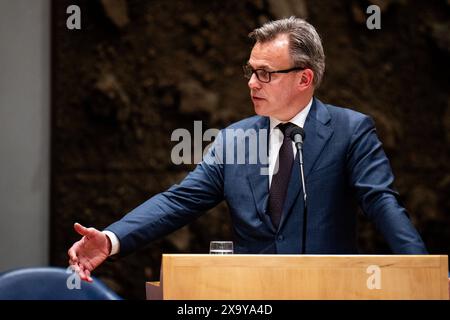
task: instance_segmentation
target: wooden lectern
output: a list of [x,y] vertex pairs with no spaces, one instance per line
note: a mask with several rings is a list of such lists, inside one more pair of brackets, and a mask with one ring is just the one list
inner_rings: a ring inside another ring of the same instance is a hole
[[146,282],[147,299],[192,300],[249,300],[352,299],[448,299],[448,257],[444,255],[254,255],[164,254],[162,259],[161,282]]

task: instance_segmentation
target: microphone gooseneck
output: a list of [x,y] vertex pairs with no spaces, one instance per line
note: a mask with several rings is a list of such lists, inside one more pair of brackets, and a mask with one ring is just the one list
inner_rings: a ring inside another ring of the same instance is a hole
[[304,174],[303,153],[303,144],[305,137],[305,133],[304,129],[294,124],[290,123],[286,129],[285,134],[289,136],[294,143],[297,149],[299,157],[300,170],[301,174],[301,179],[303,191],[304,203],[304,208],[302,240],[302,248],[301,253],[305,255],[306,247],[306,231],[307,221],[306,223],[307,215],[307,196],[305,180]]

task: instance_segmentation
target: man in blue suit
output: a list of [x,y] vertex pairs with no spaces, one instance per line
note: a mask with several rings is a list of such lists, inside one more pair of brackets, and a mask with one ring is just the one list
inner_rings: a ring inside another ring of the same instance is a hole
[[[69,249],[70,264],[78,270],[82,279],[90,281],[90,272],[111,255],[128,253],[183,226],[198,217],[200,213],[213,207],[224,199],[228,204],[233,224],[235,253],[326,254],[357,254],[356,237],[356,201],[382,233],[394,254],[427,254],[426,247],[411,222],[405,209],[399,204],[397,192],[393,188],[394,177],[371,118],[358,112],[325,104],[313,96],[320,83],[325,69],[325,59],[320,38],[313,26],[301,19],[292,17],[267,23],[250,34],[255,43],[248,62],[244,69],[256,115],[233,124],[220,133],[202,161],[181,183],[151,198],[102,232],[76,224],[74,229],[84,237]],[[288,122],[305,129],[305,139],[303,147],[305,187],[308,196],[305,200],[297,149],[284,133]],[[259,152],[264,146],[268,147],[266,152]]]

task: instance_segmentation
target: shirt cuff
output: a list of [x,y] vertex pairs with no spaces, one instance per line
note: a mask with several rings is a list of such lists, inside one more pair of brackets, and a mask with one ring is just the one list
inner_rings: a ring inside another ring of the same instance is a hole
[[105,231],[101,231],[110,239],[111,245],[111,251],[109,255],[110,256],[117,254],[120,250],[120,242],[118,238],[114,233],[110,231],[104,230]]

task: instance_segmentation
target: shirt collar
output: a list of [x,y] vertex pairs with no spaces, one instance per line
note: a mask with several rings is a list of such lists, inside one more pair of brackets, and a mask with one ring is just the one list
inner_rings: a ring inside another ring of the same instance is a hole
[[[311,98],[311,99],[305,108],[304,108],[291,119],[285,122],[290,122],[298,126],[303,128],[304,126],[305,121],[311,107],[312,106],[313,98]],[[272,132],[272,129],[276,127],[279,124],[283,122],[273,117],[270,117],[270,132]]]

